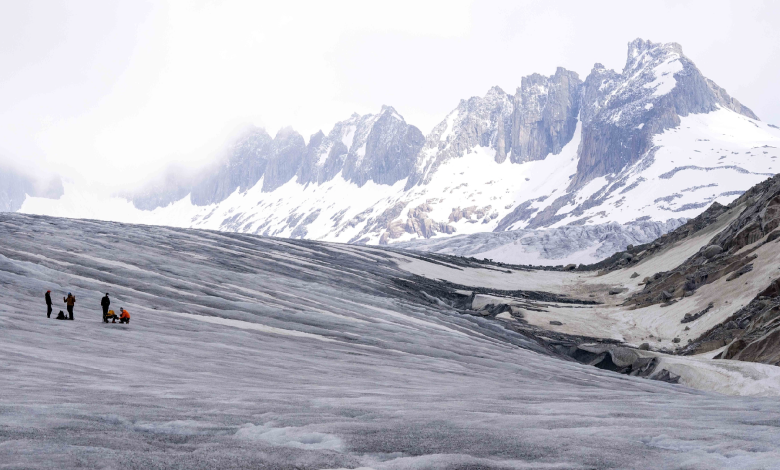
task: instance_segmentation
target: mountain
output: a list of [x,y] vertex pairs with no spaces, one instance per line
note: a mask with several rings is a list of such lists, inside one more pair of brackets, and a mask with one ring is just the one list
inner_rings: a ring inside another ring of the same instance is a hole
[[120,197],[91,208],[75,202],[90,199],[68,185],[61,201],[25,200],[22,212],[212,229],[267,235],[358,243],[383,244],[475,233],[612,224],[624,225],[651,221],[662,225],[672,220],[693,218],[714,201],[725,205],[756,183],[776,173],[780,128],[759,121],[756,115],[700,72],[677,43],[660,44],[638,39],[629,43],[625,67],[620,73],[596,64],[584,81],[574,72],[559,68],[550,76],[535,74],[522,78],[514,95],[493,86],[485,96],[463,100],[426,136],[388,105],[377,114],[356,115],[334,125],[327,135],[321,131],[306,139],[288,127],[272,138],[262,129],[251,129],[230,146],[226,158],[195,179],[170,177],[163,186],[147,188],[132,196],[132,206]]
[[5,167],[0,167],[0,212],[14,212],[20,209],[28,196],[40,198],[57,199],[61,197],[64,193],[63,185],[60,179],[56,178],[52,179],[45,183],[38,181],[31,177],[21,173],[13,169]]

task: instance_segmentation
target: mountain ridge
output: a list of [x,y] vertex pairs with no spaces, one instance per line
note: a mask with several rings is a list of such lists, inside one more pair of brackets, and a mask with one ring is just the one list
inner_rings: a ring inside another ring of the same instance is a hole
[[[272,138],[263,130],[254,128],[230,147],[226,160],[198,179],[152,189],[132,197],[133,208],[118,207],[108,215],[102,209],[90,212],[91,217],[142,223],[154,223],[356,243],[386,243],[459,234],[616,222],[623,224],[646,217],[658,222],[693,217],[714,201],[724,204],[772,173],[780,143],[779,130],[758,121],[756,115],[703,75],[676,43],[660,44],[638,39],[629,43],[626,64],[620,73],[596,64],[585,80],[560,66],[552,76],[534,74],[524,77],[513,95],[493,86],[484,96],[462,100],[426,137],[393,108],[384,105],[378,114],[357,115],[338,123],[326,134],[320,130],[307,140],[289,127]],[[22,211],[65,216],[62,208],[30,198]],[[74,208],[71,216],[84,213]]]

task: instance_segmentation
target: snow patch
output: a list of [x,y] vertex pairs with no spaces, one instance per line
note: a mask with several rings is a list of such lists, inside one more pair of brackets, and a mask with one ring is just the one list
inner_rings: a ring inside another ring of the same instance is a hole
[[246,424],[236,432],[235,437],[246,440],[256,440],[263,441],[272,445],[277,446],[291,447],[303,449],[315,449],[317,450],[326,449],[338,451],[343,449],[344,445],[341,439],[334,435],[307,430],[307,428],[297,427],[274,427],[270,424],[262,425],[258,425]]

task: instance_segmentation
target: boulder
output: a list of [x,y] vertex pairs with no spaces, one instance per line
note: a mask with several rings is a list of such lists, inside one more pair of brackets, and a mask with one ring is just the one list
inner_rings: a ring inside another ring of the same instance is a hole
[[709,259],[723,252],[723,248],[719,245],[715,244],[705,247],[702,253],[707,259]]
[[650,350],[650,346],[649,343],[645,342],[646,343],[642,343],[639,347],[640,350]]
[[551,324],[549,325],[554,325],[559,326],[563,325],[563,323],[559,321],[553,320],[549,322]]
[[640,276],[639,273],[635,272],[629,277],[632,279],[636,278]]
[[509,312],[502,312],[495,316],[496,319],[505,320],[515,320]]

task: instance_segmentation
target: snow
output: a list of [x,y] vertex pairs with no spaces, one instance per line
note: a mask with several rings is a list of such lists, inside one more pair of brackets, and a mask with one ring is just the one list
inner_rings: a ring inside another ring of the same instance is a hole
[[348,148],[346,149],[351,149],[354,139],[357,126],[355,125],[350,125],[344,133],[342,137],[342,143]]
[[[617,374],[551,357],[531,341],[508,328],[513,322],[472,317],[422,299],[396,281],[416,282],[403,268],[413,258],[374,248],[256,237],[240,234],[5,214],[0,216],[0,351],[3,379],[0,383],[0,461],[10,468],[377,468],[672,468],[757,468],[771,466],[780,458],[780,436],[770,420],[780,412],[778,400],[724,395]],[[42,292],[72,290],[78,298],[74,323],[45,318]],[[729,387],[764,394],[776,389],[770,369],[737,370]],[[131,325],[102,324],[98,302],[105,291],[132,313]],[[527,274],[528,282],[564,280],[562,273]],[[427,271],[444,268],[415,258]],[[264,327],[307,333],[293,337]],[[718,382],[703,375],[699,387]],[[523,285],[515,275],[494,273],[514,279],[515,287]]]
[[[168,206],[151,211],[139,211],[123,198],[106,198],[98,194],[91,194],[73,183],[65,182],[65,195],[58,200],[27,197],[20,212],[55,216],[213,229],[287,237],[293,236],[341,242],[361,240],[377,244],[384,230],[367,224],[398,204],[402,205],[398,219],[404,224],[409,210],[426,203],[433,209],[426,215],[437,222],[451,225],[458,235],[492,231],[520,204],[527,203],[533,217],[566,193],[578,165],[577,150],[582,136],[579,123],[572,139],[558,155],[549,155],[543,160],[514,164],[507,160],[496,164],[496,149],[478,146],[442,163],[426,184],[405,189],[406,179],[391,186],[369,182],[360,188],[339,176],[321,184],[300,185],[295,178],[269,194],[261,191],[263,180],[243,193],[237,192],[215,206],[194,206],[188,196]],[[600,177],[568,195],[571,201],[557,212],[565,216],[551,226],[562,227],[576,221],[592,224],[614,222],[626,224],[642,216],[657,221],[694,217],[715,201],[726,205],[743,191],[775,173],[774,162],[780,155],[780,131],[725,109],[705,114],[691,114],[681,119],[681,125],[654,136],[655,152],[617,174]],[[365,153],[365,133],[377,116],[352,119],[341,135],[359,164]],[[437,128],[444,148],[462,116],[457,109]],[[474,207],[481,215],[450,222],[453,209]],[[426,147],[419,163],[421,170],[428,169],[440,150]],[[526,229],[530,218],[510,224],[509,230]],[[418,234],[404,233],[396,242],[416,238]],[[593,195],[600,195],[584,209],[582,205]],[[326,154],[321,152],[318,162],[322,164]]]
[[[665,220],[671,217],[693,218],[714,201],[726,205],[747,189],[774,174],[772,157],[780,155],[780,132],[759,121],[752,120],[727,109],[721,109],[707,114],[692,114],[681,118],[681,125],[655,136],[654,143],[658,148],[654,155],[627,168],[613,178],[612,185],[626,177],[624,185],[605,198],[604,202],[584,211],[578,218],[590,217],[600,222],[613,221],[624,224],[634,220],[639,216],[648,216],[653,220]],[[564,226],[574,219],[567,217],[552,226]],[[758,152],[757,148],[765,146],[766,153]],[[575,197],[579,200],[583,187]],[[699,178],[706,172],[706,181]],[[690,189],[695,186],[705,186],[694,190]],[[602,217],[601,211],[606,211],[606,217]],[[716,187],[705,187],[713,183]]]
[[441,135],[439,139],[442,142],[446,142],[451,135],[453,135],[455,124],[456,119],[459,117],[459,110],[456,109],[449,114],[445,119],[446,127],[444,131]]
[[322,148],[320,152],[318,157],[317,166],[321,166],[324,165],[329,155],[331,149],[333,145],[332,143],[329,143],[326,147]]
[[644,85],[644,87],[653,89],[653,96],[662,96],[670,92],[676,85],[676,80],[673,75],[682,71],[683,67],[682,63],[678,54],[671,54],[664,62],[653,68],[655,79],[651,82]]
[[[767,244],[755,250],[758,258],[754,263],[754,269],[740,278],[741,282],[728,282],[724,277],[697,290],[696,295],[684,298],[666,308],[658,305],[628,310],[621,305],[627,296],[642,289],[640,280],[655,273],[673,269],[704,246],[739,214],[743,208],[735,208],[721,216],[717,223],[654,256],[628,268],[600,275],[596,272],[512,271],[489,269],[465,268],[443,263],[434,265],[417,259],[400,259],[400,268],[414,274],[466,286],[474,286],[504,290],[518,289],[550,292],[599,301],[604,305],[577,308],[549,305],[546,312],[526,311],[525,321],[548,329],[550,320],[561,320],[565,325],[556,327],[556,331],[576,335],[613,338],[637,346],[643,342],[652,341],[659,347],[675,348],[674,338],[679,337],[684,345],[690,339],[694,339],[728,318],[751,300],[777,277],[777,267],[780,263],[780,252],[775,244]],[[708,314],[695,322],[684,324],[680,322],[686,313],[700,311],[712,302],[714,307]],[[628,288],[624,294],[608,295],[609,288]],[[780,388],[775,388],[773,394],[780,394]],[[630,278],[635,271],[640,277]]]

